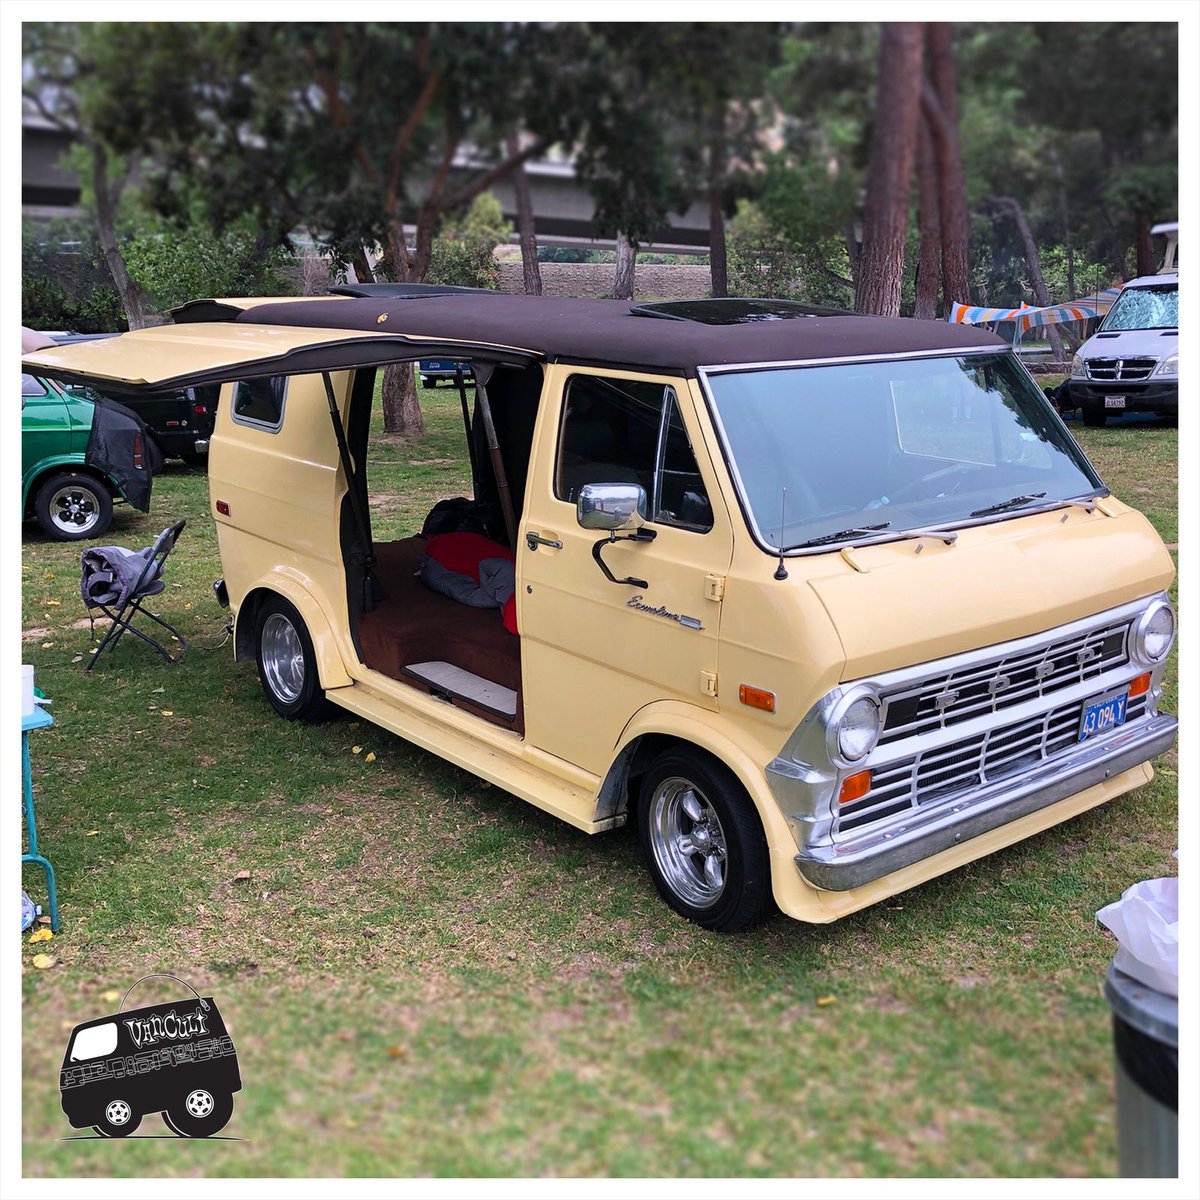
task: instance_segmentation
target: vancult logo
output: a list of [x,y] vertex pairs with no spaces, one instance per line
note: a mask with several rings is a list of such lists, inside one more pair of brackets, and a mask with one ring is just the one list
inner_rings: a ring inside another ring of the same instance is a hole
[[[122,1138],[136,1131],[143,1116],[160,1112],[169,1130],[183,1137],[210,1137],[222,1130],[233,1114],[233,1094],[242,1088],[236,1049],[212,997],[204,997],[173,975],[146,976],[127,991],[117,1013],[82,1023],[72,1030],[60,1073],[61,1105],[73,1128],[92,1127],[101,1137]],[[194,998],[124,1011],[124,1004],[133,988],[152,978],[171,979],[191,991]]]
[[140,1017],[123,1021],[138,1048],[164,1040],[190,1039],[208,1033],[203,1012],[198,1007],[194,1012],[179,1016],[173,1008],[164,1015],[155,1014],[149,1017]]

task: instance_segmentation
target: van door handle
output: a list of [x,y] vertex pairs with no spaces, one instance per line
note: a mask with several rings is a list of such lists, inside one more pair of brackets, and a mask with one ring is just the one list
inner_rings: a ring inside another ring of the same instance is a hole
[[528,547],[532,551],[536,551],[539,545],[545,546],[552,549],[560,550],[564,547],[561,540],[545,538],[534,532],[528,531],[525,536]]

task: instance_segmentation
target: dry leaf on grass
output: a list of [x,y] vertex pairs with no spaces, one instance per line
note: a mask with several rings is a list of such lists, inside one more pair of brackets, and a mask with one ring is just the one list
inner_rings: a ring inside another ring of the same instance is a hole
[[352,747],[352,754],[357,755],[361,753],[363,748],[361,745],[356,745]]
[[837,1002],[836,996],[830,995],[825,995],[827,996],[818,997],[816,1002],[818,1006],[826,1006],[834,1004]]
[[376,760],[376,756],[374,752],[369,752],[365,757],[365,762],[373,762]]
[[159,714],[164,717],[173,717],[174,715],[173,710],[162,709]]
[[54,935],[51,929],[45,926],[42,926],[30,935],[28,940],[30,944],[51,940]]
[[113,1004],[119,1001],[121,997],[121,993],[115,989],[108,989],[101,994],[101,1000],[108,1004]]
[[248,870],[239,870],[233,878],[234,882],[249,880],[251,877],[251,872]]
[[32,965],[39,970],[45,970],[55,965],[56,960],[53,956],[45,954],[38,954],[33,957],[32,961]]

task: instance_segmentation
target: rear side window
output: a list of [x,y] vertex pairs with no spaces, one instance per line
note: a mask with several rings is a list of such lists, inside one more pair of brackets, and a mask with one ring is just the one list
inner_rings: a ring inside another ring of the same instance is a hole
[[240,381],[235,386],[232,408],[232,417],[235,422],[274,431],[281,427],[286,397],[288,379],[285,375]]
[[704,532],[712,528],[712,511],[682,419],[674,390],[661,384],[581,375],[569,380],[563,419],[555,490],[557,498],[574,504],[584,484],[627,483],[640,485],[646,491],[648,520]]
[[73,1062],[84,1061],[111,1054],[116,1049],[118,1032],[114,1022],[82,1029],[77,1033],[70,1051],[69,1059]]

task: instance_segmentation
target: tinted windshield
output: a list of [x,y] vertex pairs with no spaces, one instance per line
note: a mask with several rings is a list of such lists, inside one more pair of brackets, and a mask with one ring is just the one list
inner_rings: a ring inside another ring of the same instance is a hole
[[959,523],[985,515],[981,510],[1012,502],[1012,511],[1103,491],[1099,478],[1024,369],[1007,351],[973,355],[710,374],[708,383],[754,524],[766,545],[788,547],[836,533],[884,526],[867,534],[849,534],[843,541],[888,536],[903,530]]
[[1176,283],[1145,287],[1129,288],[1122,291],[1099,327],[1101,331],[1178,328],[1178,289]]

